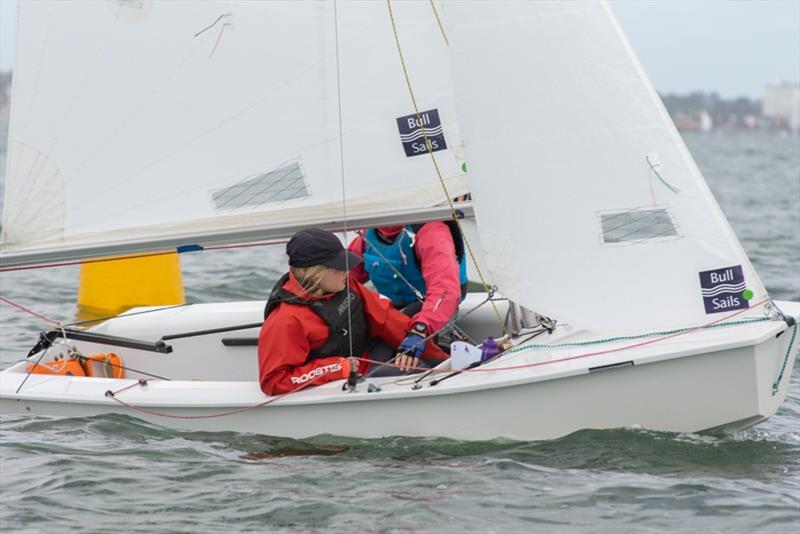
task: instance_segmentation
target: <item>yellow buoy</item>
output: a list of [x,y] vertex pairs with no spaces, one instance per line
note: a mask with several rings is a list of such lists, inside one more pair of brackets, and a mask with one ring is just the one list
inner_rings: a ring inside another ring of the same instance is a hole
[[77,302],[79,318],[83,320],[107,316],[116,315],[136,306],[169,305],[183,304],[185,299],[178,253],[167,254],[81,264],[81,268]]

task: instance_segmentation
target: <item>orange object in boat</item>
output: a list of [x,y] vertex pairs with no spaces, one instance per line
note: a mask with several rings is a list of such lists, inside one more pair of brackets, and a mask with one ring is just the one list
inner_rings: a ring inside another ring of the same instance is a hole
[[115,378],[124,378],[125,374],[120,357],[114,353],[92,355],[94,356],[79,358],[71,357],[65,360],[63,359],[27,365],[26,371],[35,374]]
[[121,379],[125,377],[125,371],[120,357],[114,353],[110,352],[106,354],[97,354],[86,358],[85,364],[87,376],[92,376]]
[[55,375],[78,376],[87,376],[86,372],[80,361],[74,358],[58,360],[39,363],[34,363],[27,366],[26,371],[34,374]]

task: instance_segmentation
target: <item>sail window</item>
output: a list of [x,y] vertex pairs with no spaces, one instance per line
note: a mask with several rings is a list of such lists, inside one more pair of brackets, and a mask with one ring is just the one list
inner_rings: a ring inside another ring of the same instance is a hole
[[212,197],[215,208],[219,210],[231,210],[249,207],[257,207],[269,203],[273,203],[308,197],[309,193],[299,162],[295,161],[267,173],[249,176],[235,185],[212,192]]
[[612,212],[599,213],[603,243],[608,244],[631,242],[638,242],[667,237],[675,237],[679,235],[676,227],[666,208],[637,208],[628,210]]

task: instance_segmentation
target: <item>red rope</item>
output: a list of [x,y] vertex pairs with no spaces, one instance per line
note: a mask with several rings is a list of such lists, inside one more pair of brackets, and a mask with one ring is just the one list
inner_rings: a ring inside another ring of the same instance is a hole
[[[766,303],[770,299],[764,299],[750,308],[744,309],[703,325],[695,327],[685,331],[625,346],[542,362],[503,367],[462,369],[463,372],[506,371],[551,364],[630,349],[651,344],[706,328],[756,308]],[[116,397],[116,393],[130,389],[138,384],[132,384],[109,395],[115,401],[122,405],[139,412],[161,417],[179,419],[206,419],[234,415],[262,407],[272,403],[288,395],[313,385],[314,381],[321,377],[317,377],[289,392],[270,398],[258,404],[230,411],[213,414],[189,415],[178,415],[170,414],[133,405]],[[385,362],[381,362],[364,358],[356,358],[360,361],[398,367],[398,365]],[[453,372],[453,369],[441,370],[413,367],[414,370],[448,373]]]
[[31,310],[5,297],[0,296],[0,300],[27,313],[47,322],[57,325],[60,325],[60,323],[54,320],[50,319]]
[[97,263],[121,260],[133,259],[166,255],[175,253],[174,249],[173,251],[158,252],[143,254],[106,258],[102,258],[86,260],[79,260],[68,262],[57,263],[25,266],[0,268],[0,272],[6,272],[28,270],[69,266]]
[[752,307],[744,309],[703,325],[699,326],[680,332],[620,347],[552,360],[543,362],[538,362],[514,366],[496,367],[485,369],[475,368],[467,370],[469,371],[501,371],[518,369],[538,366],[583,358],[591,356],[601,355],[641,347],[695,332],[704,329],[758,307],[765,303],[770,299],[765,299]]
[[106,392],[106,396],[112,397],[124,391],[131,389],[136,386],[139,385],[146,385],[146,380],[144,383],[140,380],[136,382],[122,388],[116,391],[110,391]]
[[[176,250],[165,251],[113,257],[105,258],[87,259],[65,262],[36,265],[9,267],[0,268],[0,272],[7,272],[28,270],[59,267],[80,265],[122,260],[135,259],[175,254]],[[249,243],[230,245],[207,246],[202,248],[203,251],[208,251],[241,248],[247,248],[263,246],[268,246],[287,243],[289,241],[283,240],[277,241],[270,241],[255,243]]]
[[158,411],[133,405],[117,398],[116,394],[141,384],[141,381],[130,385],[115,392],[107,392],[107,396],[124,406],[139,412],[161,417],[177,419],[208,419],[238,414],[262,407],[281,399],[290,394],[295,393],[313,384],[314,381],[325,375],[320,375],[295,389],[290,391],[268,399],[257,404],[225,412],[213,414],[187,415],[176,415]]
[[216,50],[218,45],[219,45],[221,38],[226,27],[233,25],[229,22],[225,22],[222,26],[219,33],[215,43],[211,51],[210,52],[208,57],[211,58]]
[[[457,371],[470,372],[489,372],[515,370],[540,366],[605,354],[636,348],[663,341],[710,327],[717,323],[722,322],[741,314],[759,307],[766,303],[771,299],[767,298],[757,303],[749,308],[743,309],[710,322],[684,331],[653,339],[619,347],[551,360],[511,366],[500,367],[482,368],[478,367],[461,369]],[[443,370],[418,367],[406,367],[409,369],[426,372],[447,373],[455,371],[454,369]],[[393,367],[400,367],[396,364],[372,360],[364,358],[356,358],[360,361],[385,365]]]
[[[512,366],[485,368],[462,369],[463,372],[489,372],[515,370],[551,364],[621,351],[648,345],[694,332],[724,321],[761,306],[771,299],[766,298],[753,306],[733,313],[705,324],[684,331],[629,345],[552,360]],[[207,419],[239,414],[268,405],[314,384],[315,380],[326,375],[321,375],[300,386],[293,390],[277,396],[269,398],[264,401],[254,405],[215,414],[183,415],[170,414],[130,404],[121,399],[117,398],[117,394],[130,389],[138,385],[145,385],[146,383],[139,382],[129,385],[114,392],[108,391],[106,395],[121,405],[139,412],[161,417],[177,419]],[[0,299],[33,315],[50,322],[58,323],[40,315],[4,297],[0,296]],[[449,373],[454,371],[453,369],[441,370],[417,367],[412,367],[409,369],[428,372]],[[360,361],[396,367],[400,367],[396,364],[372,360],[365,358],[355,358]]]
[[276,241],[270,241],[266,242],[252,243],[229,245],[221,245],[204,247],[203,250],[209,251],[210,250],[221,250],[239,248],[247,248],[254,247],[275,245],[280,244],[284,244],[288,243],[288,240],[278,240]]

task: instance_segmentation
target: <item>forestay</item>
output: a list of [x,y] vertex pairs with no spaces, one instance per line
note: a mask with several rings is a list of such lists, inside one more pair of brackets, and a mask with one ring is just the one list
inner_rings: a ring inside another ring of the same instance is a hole
[[[385,4],[378,2],[192,2],[115,0],[104,2],[20,2],[2,241],[3,265],[24,264],[193,244],[245,241],[286,234],[309,224],[330,225],[343,219],[342,198],[346,192],[348,218],[361,221],[411,217],[444,200],[417,124],[408,122],[414,113],[403,78]],[[454,113],[447,49],[428,3],[400,3],[395,14],[406,39],[404,44],[428,136],[437,141],[437,157],[453,195],[465,192],[460,139]],[[343,162],[340,155],[340,110]]]
[[703,324],[745,307],[764,298],[765,290],[607,6],[598,2],[447,2],[442,5],[449,34],[459,119],[469,162],[476,217],[491,277],[503,294],[529,307],[567,322],[603,332],[637,331]]

